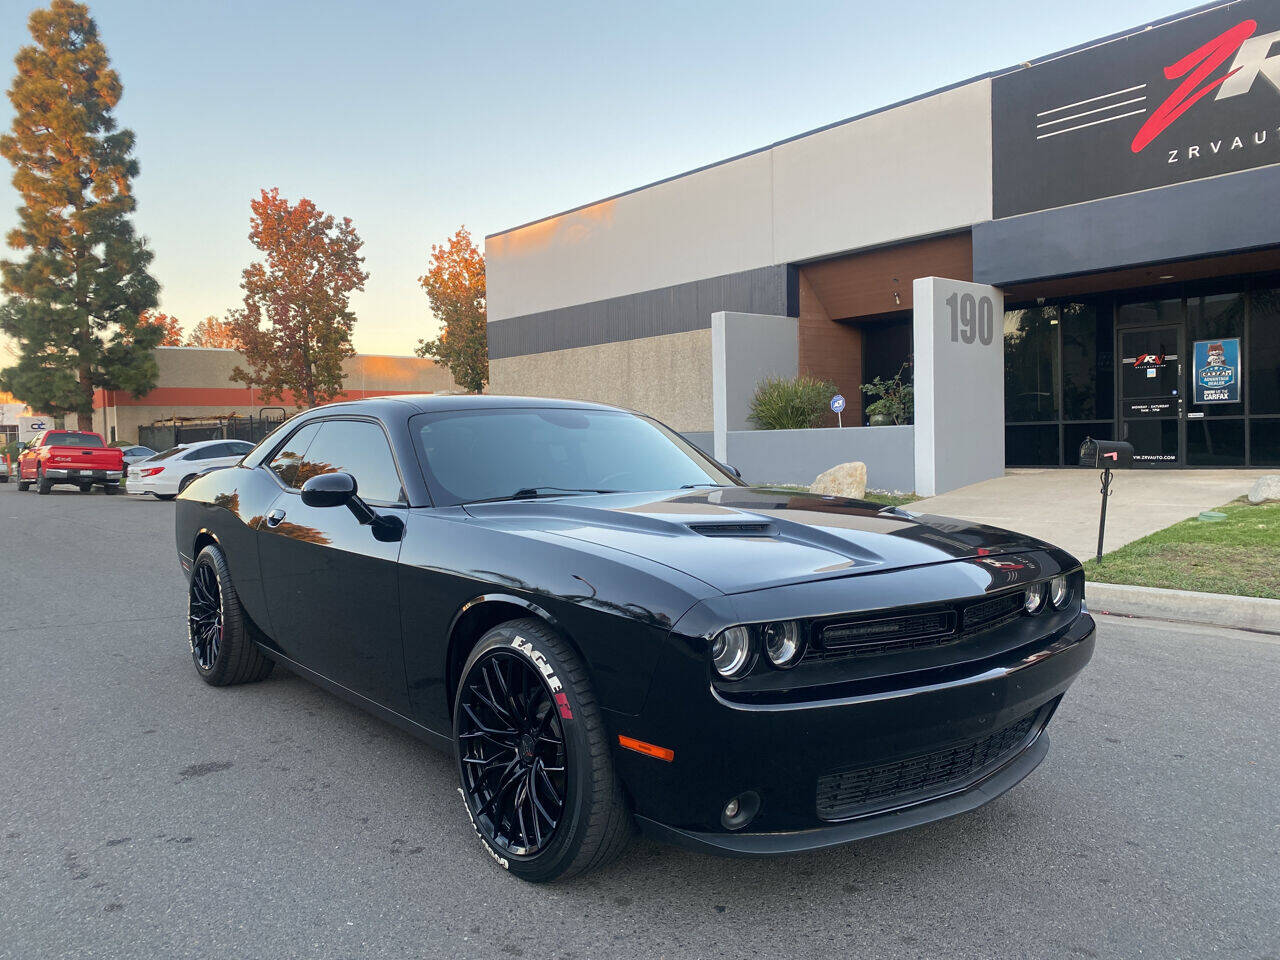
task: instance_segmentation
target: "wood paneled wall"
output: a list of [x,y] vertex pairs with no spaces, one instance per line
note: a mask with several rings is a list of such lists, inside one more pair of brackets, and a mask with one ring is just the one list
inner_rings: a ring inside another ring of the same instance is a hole
[[799,368],[802,373],[831,380],[846,398],[845,423],[861,424],[863,404],[861,389],[863,345],[862,327],[849,321],[911,310],[913,279],[926,276],[938,276],[961,280],[972,280],[972,241],[969,232],[960,234],[903,244],[804,265],[798,268],[799,298]]
[[[862,423],[862,330],[855,326],[834,322],[806,276],[805,267],[799,270],[798,365],[800,373],[832,381],[848,401],[843,419],[854,426]],[[829,413],[830,425],[836,425],[836,416]]]

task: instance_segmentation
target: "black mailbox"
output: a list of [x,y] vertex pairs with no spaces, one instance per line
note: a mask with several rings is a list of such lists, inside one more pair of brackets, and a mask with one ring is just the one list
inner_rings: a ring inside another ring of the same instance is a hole
[[1131,467],[1133,458],[1133,444],[1123,441],[1097,440],[1088,437],[1080,446],[1079,462],[1080,466],[1101,469],[1113,469]]

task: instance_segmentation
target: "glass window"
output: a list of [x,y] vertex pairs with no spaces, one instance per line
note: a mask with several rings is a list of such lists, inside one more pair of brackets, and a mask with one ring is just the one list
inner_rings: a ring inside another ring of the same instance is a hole
[[173,458],[187,449],[185,445],[180,445],[168,449],[151,457],[148,462],[154,462]]
[[191,460],[205,460],[226,457],[226,444],[217,443],[197,448],[191,451],[184,459]]
[[104,443],[101,437],[94,434],[76,432],[50,433],[44,445],[49,446],[92,447],[103,447]]
[[682,438],[650,420],[623,412],[548,408],[529,408],[447,412],[422,415],[413,419],[433,500],[439,506],[510,496],[524,490],[570,493],[588,491],[661,491],[695,486],[734,485],[734,480]]
[[271,461],[269,466],[286,486],[293,488],[300,487],[303,481],[298,479],[298,470],[309,447],[320,427],[317,422],[312,422],[293,433]]
[[1280,466],[1280,418],[1253,419],[1250,424],[1250,451],[1251,461],[1254,466]]
[[1232,420],[1220,420],[1196,419],[1186,421],[1187,464],[1194,466],[1243,466],[1245,462],[1245,420],[1237,418]]
[[1059,466],[1059,427],[1055,425],[1006,426],[1006,464],[1012,466]]
[[1069,303],[1061,306],[1062,368],[1062,399],[1064,420],[1088,420],[1111,417],[1114,412],[1114,351],[1113,328],[1109,308],[1100,312],[1096,304]]
[[403,500],[401,481],[385,434],[380,426],[372,422],[349,420],[328,420],[321,423],[319,432],[306,453],[305,460],[299,464],[294,485],[299,486],[311,477],[339,471],[351,474],[356,480],[359,495],[366,500],[382,503],[394,503]]
[[1086,439],[1103,440],[1110,440],[1114,438],[1114,422],[1087,422],[1063,424],[1063,464],[1069,466],[1078,465],[1080,448]]
[[1203,413],[1207,417],[1240,417],[1244,412],[1243,393],[1238,403],[1213,403],[1198,405],[1194,403],[1194,388],[1196,373],[1194,361],[1194,345],[1196,341],[1245,337],[1245,297],[1243,293],[1226,294],[1188,298],[1188,332],[1186,349],[1184,394],[1187,400],[1187,412]]
[[1012,422],[1043,421],[1057,419],[1057,338],[1058,308],[1053,306],[1006,311],[1004,323],[1005,388],[1006,420]]
[[[1249,367],[1245,385],[1249,393],[1251,414],[1280,414],[1280,288],[1252,291],[1249,341],[1244,345]],[[1261,463],[1255,456],[1254,463]]]

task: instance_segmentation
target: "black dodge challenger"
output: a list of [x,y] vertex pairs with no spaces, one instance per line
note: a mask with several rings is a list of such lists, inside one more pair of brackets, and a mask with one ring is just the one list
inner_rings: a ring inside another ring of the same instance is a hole
[[622,851],[635,829],[697,849],[739,856],[811,850],[917,825],[976,808],[1020,782],[1047,754],[1045,726],[1095,646],[1079,562],[1051,545],[1002,530],[846,499],[751,486],[653,419],[604,405],[523,398],[425,396],[374,399],[317,408],[287,421],[234,467],[201,476],[179,497],[176,514],[177,550],[189,580],[189,639],[196,670],[211,685],[261,680],[278,662],[456,755],[461,801],[485,849],[499,865],[530,881],[552,880],[602,864]]

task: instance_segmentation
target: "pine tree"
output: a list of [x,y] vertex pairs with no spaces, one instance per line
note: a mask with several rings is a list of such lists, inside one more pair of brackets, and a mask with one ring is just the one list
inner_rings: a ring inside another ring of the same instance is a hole
[[0,307],[0,329],[17,340],[18,362],[0,372],[0,381],[34,409],[49,413],[92,414],[95,388],[128,390],[138,397],[154,385],[158,370],[151,350],[165,334],[162,327],[139,325],[140,314],[157,304],[158,285],[147,271],[153,255],[135,233],[130,218],[136,206],[130,183],[138,172],[132,131],[118,128],[113,113],[123,89],[86,6],[69,0],[53,0],[50,7],[34,10],[27,23],[35,43],[21,48],[15,59],[17,73],[7,94],[16,112],[11,133],[0,138],[0,152],[15,169],[12,181],[21,197],[18,226],[7,235],[8,246],[24,253],[25,260],[0,262],[0,287],[7,299]]

